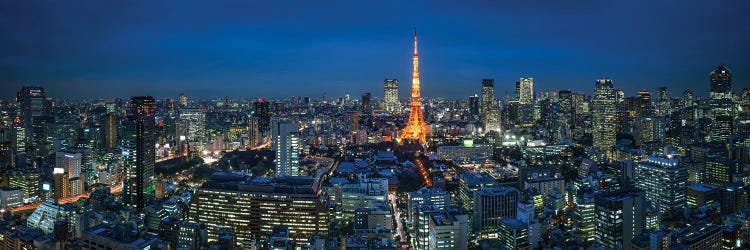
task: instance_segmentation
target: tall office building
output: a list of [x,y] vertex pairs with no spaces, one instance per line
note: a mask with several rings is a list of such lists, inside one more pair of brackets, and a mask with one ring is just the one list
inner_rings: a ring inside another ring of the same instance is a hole
[[679,164],[679,159],[670,157],[665,158],[653,156],[646,161],[635,163],[633,175],[636,187],[640,190],[644,191],[646,198],[662,213],[670,212],[680,214],[687,204],[686,191],[687,193],[688,171],[688,167]]
[[620,190],[610,193],[604,193],[595,197],[595,238],[597,243],[602,245],[605,249],[631,249],[631,240],[645,230],[645,206],[644,197],[642,193],[635,191]]
[[637,92],[634,102],[634,109],[636,117],[651,117],[653,114],[651,104],[651,93],[646,90],[641,90]]
[[746,208],[748,204],[748,194],[746,190],[743,182],[735,182],[724,186],[721,189],[721,213],[725,215],[737,214],[738,213]]
[[362,106],[362,112],[365,114],[370,114],[372,110],[372,107],[371,103],[372,101],[371,94],[370,92],[366,92],[362,94],[361,102]]
[[187,106],[188,101],[187,97],[184,93],[180,93],[179,96],[179,102],[180,106],[184,107]]
[[578,240],[586,244],[595,240],[595,195],[592,189],[579,189],[576,193],[574,200],[575,207],[574,222],[578,229],[577,234]]
[[41,190],[42,186],[42,182],[41,173],[37,170],[25,168],[26,169],[17,169],[10,172],[9,181],[9,187],[14,188],[22,188],[24,191],[24,203],[30,203],[40,201],[42,200]]
[[723,114],[721,115],[716,115],[713,121],[709,127],[709,132],[708,136],[707,141],[714,143],[718,143],[722,144],[727,143],[729,138],[732,133],[734,125],[734,120],[732,116]]
[[482,79],[482,112],[484,128],[485,131],[497,131],[501,130],[500,111],[495,105],[494,86],[494,79]]
[[712,71],[710,74],[710,94],[711,98],[715,99],[720,98],[725,98],[732,93],[732,72],[723,65],[719,65],[716,70]]
[[469,114],[475,119],[479,117],[481,113],[481,107],[480,103],[479,98],[476,94],[468,97]]
[[481,110],[483,115],[486,116],[494,109],[494,97],[495,99],[494,90],[494,79],[483,79],[482,82],[482,103]]
[[206,111],[202,109],[198,108],[182,108],[179,112],[178,126],[179,130],[179,135],[185,136],[186,140],[193,142],[203,142],[206,137],[205,131],[206,123]]
[[124,168],[124,184],[123,199],[124,203],[137,209],[143,209],[148,201],[153,197],[154,189],[152,182],[154,177],[155,155],[155,141],[154,98],[149,96],[140,96],[131,98],[131,115],[128,116],[123,129],[122,149]]
[[657,92],[657,96],[655,102],[655,116],[663,116],[668,115],[672,113],[672,103],[671,96],[669,92],[667,87],[662,86],[658,88]]
[[353,217],[357,209],[362,208],[369,208],[378,206],[378,204],[382,204],[388,200],[388,180],[384,178],[375,178],[373,179],[359,179],[357,183],[348,183],[343,185],[341,189],[341,198],[343,214],[344,218],[349,219]]
[[407,210],[410,218],[416,218],[419,212],[419,209],[426,206],[430,208],[437,208],[437,210],[444,210],[450,206],[450,193],[445,190],[441,188],[431,187],[424,187],[416,191],[408,193]]
[[500,225],[502,218],[516,218],[517,206],[520,196],[520,192],[516,188],[508,187],[498,187],[494,188],[482,188],[474,192],[473,211],[473,231],[485,235],[493,233]]
[[53,177],[54,185],[53,190],[55,199],[63,199],[67,198],[71,196],[70,179],[69,172],[66,172],[66,169],[62,168],[53,168]]
[[384,105],[386,112],[393,113],[399,113],[401,106],[399,100],[398,83],[398,79],[384,79]]
[[529,238],[529,226],[528,224],[514,218],[502,218],[497,228],[499,240],[504,249],[531,249],[531,246]]
[[55,167],[63,169],[68,172],[71,178],[79,177],[81,173],[82,163],[82,156],[80,153],[58,152],[56,154],[56,162]]
[[102,143],[102,148],[107,149],[113,148],[117,146],[117,122],[115,114],[113,112],[109,112],[103,116],[102,123],[103,130]]
[[34,156],[47,156],[47,145],[48,147],[46,124],[51,122],[54,119],[46,116],[49,114],[49,106],[46,99],[46,92],[42,87],[34,86],[24,86],[17,94],[18,107],[22,118],[22,122],[25,129],[26,141],[32,150],[31,153]]
[[299,175],[299,152],[300,146],[299,129],[299,125],[290,121],[281,119],[282,120],[274,120],[271,135],[271,147],[275,150],[276,156],[275,160],[276,164],[276,176],[295,176]]
[[568,126],[573,125],[573,120],[575,108],[573,102],[573,93],[569,90],[563,90],[558,92],[559,103],[560,107],[560,112],[563,124]]
[[520,78],[517,84],[518,97],[518,101],[523,104],[527,104],[534,103],[533,79],[532,77],[531,77],[527,77],[529,78]]
[[465,210],[470,211],[474,208],[474,193],[481,188],[497,187],[500,185],[488,174],[486,173],[470,172],[461,174],[459,181],[459,193],[458,197],[461,201],[462,205]]
[[149,116],[153,117],[155,113],[155,99],[150,96],[135,96],[131,98],[130,106],[132,115]]
[[696,99],[695,95],[693,91],[689,89],[685,89],[683,92],[683,107],[691,107],[696,105]]
[[709,157],[705,159],[705,167],[701,177],[700,178],[700,182],[704,184],[709,184],[714,185],[721,186],[732,183],[735,179],[736,175],[739,174],[742,169],[740,166],[738,161],[734,161],[723,157]]
[[592,104],[593,141],[593,146],[609,152],[615,144],[616,138],[616,116],[615,93],[612,79],[599,79],[596,81]]
[[447,210],[439,213],[431,214],[428,223],[429,232],[427,237],[428,241],[428,249],[435,250],[468,249],[469,222],[467,214],[459,208]]
[[250,247],[254,239],[261,238],[271,233],[276,226],[289,226],[289,238],[295,240],[299,244],[307,243],[311,235],[328,235],[329,217],[328,210],[321,199],[317,181],[308,177],[281,177],[275,178],[253,177],[226,172],[219,172],[213,174],[196,192],[190,204],[189,220],[205,224],[209,241],[216,241],[223,230],[229,230],[236,234],[238,243],[243,247]]
[[264,143],[269,135],[271,118],[270,114],[270,103],[262,98],[257,101],[253,101],[253,117],[258,118],[258,127],[259,137]]
[[24,86],[17,94],[17,100],[19,107],[21,116],[25,125],[29,128],[33,123],[34,118],[38,118],[47,114],[46,99],[46,93],[43,87],[36,86]]
[[721,65],[715,70],[710,73],[710,98],[709,103],[711,111],[711,117],[724,116],[733,116],[733,99],[732,84],[732,72],[724,66]]

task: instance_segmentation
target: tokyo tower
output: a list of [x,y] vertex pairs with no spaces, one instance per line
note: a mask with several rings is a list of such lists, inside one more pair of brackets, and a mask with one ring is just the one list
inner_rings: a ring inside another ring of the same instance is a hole
[[420,88],[419,70],[418,63],[417,38],[416,28],[414,34],[413,70],[412,77],[411,104],[410,113],[408,123],[401,133],[399,143],[402,144],[407,140],[419,142],[421,144],[426,144],[426,139],[430,136],[429,128],[424,119],[422,108]]

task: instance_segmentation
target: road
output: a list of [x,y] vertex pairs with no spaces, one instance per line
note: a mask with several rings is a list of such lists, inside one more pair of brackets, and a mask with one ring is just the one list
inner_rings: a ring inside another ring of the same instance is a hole
[[397,202],[396,195],[392,193],[388,197],[392,205],[394,213],[394,216],[397,224],[396,233],[400,236],[401,242],[406,242],[406,238],[404,233],[403,226],[401,222],[401,213],[397,206]]

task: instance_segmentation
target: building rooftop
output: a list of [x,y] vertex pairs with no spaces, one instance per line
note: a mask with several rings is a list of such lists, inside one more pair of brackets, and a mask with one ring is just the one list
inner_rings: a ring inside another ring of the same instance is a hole
[[529,228],[527,227],[529,226],[525,223],[517,219],[513,218],[503,218],[502,220],[501,218],[501,223],[506,226],[514,230],[521,230]]
[[258,177],[225,172],[217,172],[212,175],[200,188],[218,189],[240,191],[275,193],[315,194],[318,192],[318,183],[314,178],[305,176],[289,176],[272,178],[266,177]]
[[700,192],[704,192],[713,190],[718,189],[718,186],[707,184],[691,183],[688,187],[688,189],[692,189]]

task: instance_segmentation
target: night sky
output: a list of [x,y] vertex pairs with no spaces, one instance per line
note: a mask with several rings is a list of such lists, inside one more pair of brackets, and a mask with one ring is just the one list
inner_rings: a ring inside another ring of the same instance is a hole
[[383,97],[382,83],[385,78],[399,78],[402,99],[409,94],[413,27],[417,27],[420,40],[420,63],[423,96],[461,98],[479,92],[482,78],[494,78],[498,98],[507,90],[512,93],[515,81],[522,76],[535,77],[535,91],[567,89],[591,93],[596,77],[610,77],[629,95],[640,89],[654,90],[659,86],[668,86],[672,95],[680,95],[686,87],[705,97],[709,87],[708,74],[719,64],[725,64],[734,74],[734,91],[750,85],[750,1],[709,1],[705,0],[661,1],[371,1],[150,1],[46,1],[0,0],[0,98],[11,98],[22,85],[42,85],[53,98],[126,97],[132,95],[176,96],[182,91],[192,98],[309,96],[319,98],[324,91],[332,98],[348,93],[357,98],[363,92],[372,92],[375,97]]

